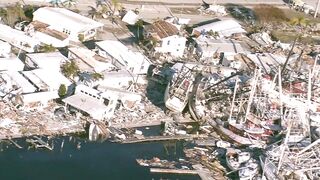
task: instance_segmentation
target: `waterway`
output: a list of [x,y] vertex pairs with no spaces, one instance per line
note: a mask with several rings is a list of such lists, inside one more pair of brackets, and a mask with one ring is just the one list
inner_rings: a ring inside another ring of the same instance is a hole
[[182,180],[196,180],[201,179],[197,176],[185,175],[177,175],[155,174],[150,173],[148,167],[142,167],[137,164],[135,160],[137,158],[151,159],[153,157],[158,157],[162,159],[177,160],[183,156],[183,148],[186,144],[182,142],[164,143],[130,144],[119,144],[108,142],[90,142],[84,138],[58,137],[48,140],[49,144],[54,145],[54,150],[28,148],[28,145],[23,138],[15,141],[24,148],[22,150],[7,142],[0,142],[0,179],[12,179],[16,180],[23,179],[41,180],[74,179],[92,179],[129,180],[133,179],[142,180],[155,180],[159,179]]

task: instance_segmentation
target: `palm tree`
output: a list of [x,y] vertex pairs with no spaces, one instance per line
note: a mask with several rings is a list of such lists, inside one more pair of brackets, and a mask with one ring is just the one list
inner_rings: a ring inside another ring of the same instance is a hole
[[61,0],[52,0],[49,2],[52,6],[56,7],[60,7],[60,4],[62,4]]
[[301,16],[301,17],[292,18],[289,23],[294,26],[297,26],[301,34],[302,33],[304,33],[302,32],[306,29],[304,27],[308,26],[310,23],[311,22],[307,19]]
[[135,24],[135,25],[137,28],[137,34],[138,42],[140,39],[140,31],[141,29],[139,28],[143,28],[144,22],[142,19],[139,19]]
[[105,6],[109,5],[109,0],[96,0],[96,8],[98,8],[100,6]]
[[71,8],[73,5],[75,7],[78,2],[76,1],[78,0],[66,0],[62,3],[64,7],[67,6],[67,8]]
[[292,25],[294,25],[302,27],[309,25],[310,21],[307,19],[301,16],[300,17],[292,18],[289,23]]
[[113,5],[113,15],[114,15],[116,10],[120,7],[120,4],[118,0],[111,0],[111,4]]
[[95,7],[89,6],[90,10],[88,12],[88,16],[89,16],[93,19],[95,19],[99,14],[99,12]]

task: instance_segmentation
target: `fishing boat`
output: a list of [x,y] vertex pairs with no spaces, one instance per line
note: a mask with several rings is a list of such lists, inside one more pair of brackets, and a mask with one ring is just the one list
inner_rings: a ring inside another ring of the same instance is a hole
[[172,78],[168,84],[165,93],[164,97],[165,105],[168,109],[174,112],[182,112],[185,108],[188,102],[189,94],[193,86],[194,80],[194,74],[192,70],[196,65],[197,64],[188,64],[176,63],[172,68],[175,72]]

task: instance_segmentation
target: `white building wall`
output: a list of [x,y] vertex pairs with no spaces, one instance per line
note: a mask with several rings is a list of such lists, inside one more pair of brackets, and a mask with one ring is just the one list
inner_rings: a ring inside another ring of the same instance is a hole
[[163,38],[162,41],[161,47],[157,47],[154,49],[158,52],[163,53],[169,53],[173,56],[180,57],[182,57],[184,53],[186,42],[187,41],[185,37],[181,37],[177,35],[173,35],[166,38]]
[[34,32],[36,33],[32,36],[37,39],[41,42],[48,45],[51,45],[58,48],[61,47],[65,47],[69,45],[69,39],[66,39],[62,41],[58,39],[48,35],[41,32]]

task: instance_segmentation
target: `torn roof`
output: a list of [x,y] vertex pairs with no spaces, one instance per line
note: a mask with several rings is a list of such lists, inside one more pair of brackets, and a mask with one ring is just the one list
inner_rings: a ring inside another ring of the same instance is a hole
[[197,27],[193,29],[193,34],[199,33],[208,32],[212,30],[214,32],[218,32],[220,36],[225,36],[227,37],[237,33],[246,33],[246,32],[238,22],[234,20],[230,19],[228,20],[222,20],[214,22]]
[[76,32],[85,31],[94,28],[102,27],[103,25],[102,23],[98,22],[74,12],[64,8],[46,7],[42,7],[35,11],[33,14],[34,15],[33,20],[34,21],[36,20],[47,24],[51,26],[58,27],[63,27],[71,31],[78,31]]
[[[100,61],[95,58],[97,56],[96,53],[86,48],[78,47],[72,47],[68,49],[70,53],[74,54],[77,58],[83,62],[84,63],[78,62],[82,70],[87,69],[87,71],[90,71],[91,67],[95,72],[100,72],[104,71],[108,69],[113,69],[116,67],[110,63],[112,62],[108,62],[108,59],[103,59],[103,61]],[[85,67],[89,66],[89,69]],[[102,60],[102,59],[100,56],[99,58]]]
[[221,53],[219,52],[234,53],[241,53],[245,52],[244,48],[242,47],[240,43],[234,40],[221,39],[215,40],[216,39],[200,38],[195,39],[195,40],[198,46],[201,46],[202,51],[207,51]]
[[173,35],[177,35],[179,32],[178,28],[173,25],[170,23],[163,20],[159,20],[161,21],[157,21],[150,25],[145,28],[147,32],[151,34],[151,36],[152,36],[157,39],[162,39]]

